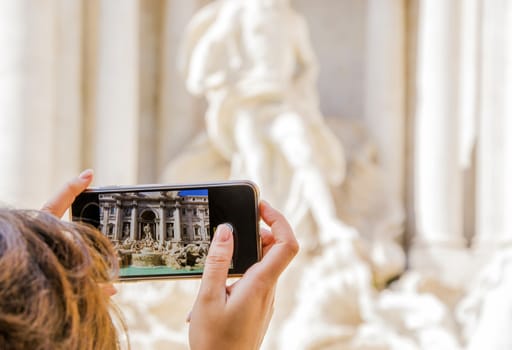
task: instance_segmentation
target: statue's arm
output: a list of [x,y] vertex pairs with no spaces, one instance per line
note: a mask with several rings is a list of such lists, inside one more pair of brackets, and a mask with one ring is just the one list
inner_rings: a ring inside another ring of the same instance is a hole
[[316,80],[318,73],[318,62],[312,46],[309,32],[307,24],[304,18],[298,14],[293,15],[293,22],[295,36],[294,41],[298,67],[297,66],[296,78],[301,79]]
[[190,56],[190,60],[186,80],[188,90],[192,93],[197,94],[203,94],[207,91],[221,87],[230,81],[230,77],[238,62],[237,57],[239,57],[236,40],[238,28],[236,20],[231,14],[226,14],[225,16],[221,16],[198,41]]
[[293,15],[293,27],[295,28],[294,45],[296,60],[296,69],[294,77],[294,83],[297,100],[303,101],[304,106],[318,107],[318,97],[316,84],[318,75],[318,62],[312,46],[309,32],[307,24],[304,18],[298,14]]

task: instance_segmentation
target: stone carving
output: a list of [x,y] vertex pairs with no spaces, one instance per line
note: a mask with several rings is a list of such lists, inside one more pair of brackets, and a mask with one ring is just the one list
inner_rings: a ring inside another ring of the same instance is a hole
[[[263,196],[282,209],[295,227],[304,250],[284,277],[281,285],[288,290],[297,290],[297,300],[288,294],[287,302],[277,300],[276,315],[264,346],[269,349],[290,348],[289,336],[316,323],[319,329],[331,330],[349,327],[358,319],[358,314],[347,313],[340,319],[325,316],[326,309],[333,312],[342,305],[350,306],[356,313],[371,315],[377,314],[370,310],[376,291],[373,286],[374,280],[380,285],[403,270],[404,262],[403,252],[393,240],[400,233],[401,211],[383,211],[383,199],[387,196],[379,189],[379,166],[375,162],[375,148],[357,125],[346,123],[342,125],[338,122],[334,134],[319,111],[316,88],[317,62],[310,43],[307,26],[303,17],[293,10],[287,0],[215,1],[201,9],[192,20],[186,32],[180,66],[183,71],[189,91],[205,97],[208,103],[206,115],[206,134],[197,139],[185,153],[171,164],[164,174],[164,181],[215,180],[201,177],[206,172],[233,178],[248,178],[259,184]],[[317,332],[318,339],[294,343],[293,348],[312,349],[330,337],[328,333]],[[362,236],[353,228],[344,224],[340,217],[367,233]],[[370,191],[379,200],[366,200]],[[347,155],[340,140],[349,144]],[[313,283],[319,284],[320,288],[308,288]]]
[[[368,342],[373,332],[386,332],[381,327],[370,327],[372,321],[381,320],[374,301],[377,294],[374,282],[381,286],[391,277],[401,272],[404,264],[403,253],[393,241],[400,232],[401,212],[392,210],[392,215],[381,207],[385,193],[373,190],[380,188],[378,166],[375,160],[375,149],[358,126],[337,123],[334,134],[320,113],[316,88],[317,65],[304,19],[291,8],[288,0],[267,1],[263,0],[246,1],[226,0],[213,2],[202,9],[194,16],[186,32],[180,65],[190,92],[206,97],[208,104],[206,115],[206,133],[195,140],[182,156],[172,162],[163,174],[163,181],[200,181],[242,177],[254,180],[261,188],[262,196],[281,208],[292,221],[304,249],[291,268],[283,277],[280,288],[298,291],[283,300],[277,299],[276,314],[263,347],[270,349],[323,349],[322,344],[334,340],[334,347],[349,343],[348,339],[361,339]],[[192,301],[185,284],[175,283],[172,291],[174,299]],[[296,336],[298,330],[307,329],[315,324],[316,336],[306,340]],[[355,229],[344,224],[343,220],[363,231],[362,237]],[[165,263],[179,265],[183,257]],[[355,325],[368,329],[362,336]],[[290,335],[299,340],[290,347]],[[398,335],[394,341],[383,345],[400,344]],[[370,191],[378,200],[367,200]],[[338,308],[349,309],[354,312],[339,312]],[[340,140],[348,147],[346,153]],[[320,288],[309,288],[314,283]]]
[[152,235],[151,228],[149,225],[149,224],[145,224],[143,230],[144,234],[144,238],[146,241],[150,241],[152,240],[151,233]]
[[[318,237],[307,234],[301,241],[302,245],[313,249],[318,242],[325,243],[339,236],[357,236],[356,232],[342,223],[341,217],[369,235],[367,259],[374,263],[374,271],[380,284],[404,270],[404,253],[395,240],[402,232],[403,211],[384,190],[386,186],[379,181],[379,166],[375,161],[377,151],[367,139],[350,140],[352,153],[346,155],[340,141],[350,139],[351,133],[362,134],[353,124],[337,125],[339,130],[346,130],[345,135],[335,135],[326,124],[319,110],[316,88],[317,62],[310,43],[307,26],[303,17],[293,10],[287,0],[271,1],[217,1],[200,10],[192,20],[186,32],[180,64],[190,92],[207,97],[208,105],[206,116],[207,136],[198,139],[190,150],[167,169],[165,179],[183,180],[173,174],[182,173],[196,180],[195,172],[204,174],[205,164],[224,176],[249,178],[260,186],[263,197],[282,209],[295,227],[301,226],[308,215],[312,215]],[[341,185],[349,166],[354,174]],[[347,166],[346,156],[352,164]]]
[[206,97],[208,104],[206,119],[208,137],[216,151],[231,163],[231,178],[249,178],[259,185],[264,197],[283,209],[296,223],[308,210],[312,214],[321,234],[320,239],[324,242],[329,241],[329,234],[346,234],[350,230],[337,219],[335,203],[329,187],[341,184],[345,170],[343,146],[326,125],[318,107],[318,100],[315,88],[317,69],[316,59],[310,44],[305,20],[289,6],[286,0],[274,1],[218,1],[200,11],[190,24],[185,39],[182,65],[189,91]]
[[145,267],[168,266],[178,270],[183,269],[202,269],[208,252],[208,244],[198,244],[190,243],[183,246],[179,243],[168,240],[164,243],[155,241],[147,230],[145,240],[137,241],[128,238],[121,243],[116,243],[115,248],[120,258],[120,267],[126,267],[130,266],[141,267]]
[[189,244],[183,247],[176,246],[161,257],[166,265],[176,269],[203,269],[208,250],[208,245],[203,245]]
[[496,252],[483,267],[471,282],[467,289],[467,292],[458,304],[455,311],[455,315],[462,329],[462,337],[467,346],[467,350],[474,350],[486,348],[491,349],[507,349],[512,348],[512,336],[509,328],[512,323],[512,303],[510,296],[512,289],[512,248],[505,246]]

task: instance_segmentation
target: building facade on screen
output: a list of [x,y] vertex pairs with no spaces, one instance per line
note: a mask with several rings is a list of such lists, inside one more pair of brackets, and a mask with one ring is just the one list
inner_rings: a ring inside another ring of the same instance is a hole
[[139,192],[99,194],[100,218],[100,229],[112,242],[137,241],[151,241],[174,246],[183,246],[193,243],[208,243],[210,239],[210,225],[209,220],[208,197],[206,190],[194,190],[188,191]]

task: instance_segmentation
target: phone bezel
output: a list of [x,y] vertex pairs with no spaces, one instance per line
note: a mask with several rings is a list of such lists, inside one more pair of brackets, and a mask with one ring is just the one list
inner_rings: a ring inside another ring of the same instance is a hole
[[[207,188],[209,192],[209,206],[215,203],[215,190],[222,190],[222,194],[228,198],[236,193],[238,188],[245,188],[252,193],[251,207],[246,209],[253,212],[248,216],[254,215],[254,223],[238,223],[234,225],[235,230],[234,235],[235,240],[234,255],[248,253],[241,251],[239,247],[246,246],[247,242],[240,243],[238,240],[243,239],[249,240],[251,245],[255,244],[255,251],[251,248],[245,250],[250,250],[251,256],[249,257],[250,265],[244,264],[245,268],[242,269],[235,266],[229,271],[229,277],[240,277],[254,263],[261,260],[262,254],[261,240],[259,233],[259,189],[253,182],[246,180],[234,180],[230,181],[196,183],[160,184],[147,184],[127,186],[121,185],[98,187],[92,187],[85,190],[83,194],[120,193],[129,192],[164,191],[177,191],[184,190],[203,189]],[[202,277],[202,272],[196,272],[188,274],[149,275],[125,276],[118,276],[119,281],[163,280],[162,279],[194,279]],[[210,235],[213,240],[214,231],[214,224],[218,221],[227,222],[238,221],[226,214],[225,218],[221,216],[212,222],[212,213],[210,207]],[[70,221],[76,221],[73,217],[73,207],[82,194],[75,199],[69,211]],[[235,212],[221,206],[220,208],[230,213]],[[241,232],[253,232],[250,234],[238,235],[239,230]]]

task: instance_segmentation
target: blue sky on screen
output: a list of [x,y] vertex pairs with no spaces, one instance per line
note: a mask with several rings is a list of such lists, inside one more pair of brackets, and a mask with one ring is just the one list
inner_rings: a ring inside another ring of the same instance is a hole
[[178,195],[182,197],[189,196],[207,196],[208,194],[208,190],[206,189],[195,189],[191,190],[183,190],[178,192]]

